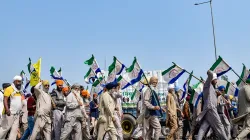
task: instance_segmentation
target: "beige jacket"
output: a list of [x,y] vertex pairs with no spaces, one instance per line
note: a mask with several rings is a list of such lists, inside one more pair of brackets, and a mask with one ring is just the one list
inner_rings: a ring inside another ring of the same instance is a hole
[[37,99],[36,108],[36,116],[38,117],[42,117],[47,123],[51,123],[51,113],[52,107],[50,94],[49,96],[47,92],[46,94],[42,89],[41,85],[43,84],[41,82],[39,83],[35,86],[34,91],[35,94]]
[[168,93],[167,100],[167,104],[166,102],[167,106],[168,114],[173,117],[173,116],[177,117],[177,109],[175,100],[173,95],[171,94],[173,93]]
[[98,122],[99,124],[104,123],[107,128],[110,127],[114,127],[114,122],[113,124],[112,118],[114,117],[115,107],[115,103],[113,99],[110,95],[109,92],[105,92],[103,93],[102,93],[100,97],[99,110],[100,111],[99,116]]

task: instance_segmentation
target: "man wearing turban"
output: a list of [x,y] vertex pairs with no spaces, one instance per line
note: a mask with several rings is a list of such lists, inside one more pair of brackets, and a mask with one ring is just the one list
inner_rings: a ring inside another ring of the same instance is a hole
[[4,90],[4,105],[6,117],[6,121],[8,122],[6,126],[1,126],[0,129],[0,139],[5,139],[6,135],[10,129],[9,139],[12,140],[16,139],[19,126],[19,122],[20,114],[22,110],[21,88],[22,84],[22,77],[20,76],[15,76],[13,79],[13,83],[8,87]]
[[[82,134],[81,123],[83,116],[81,109],[81,105],[82,107],[83,105],[80,95],[80,85],[76,84],[74,84],[70,93],[67,95],[66,100],[66,107],[65,118],[64,127],[62,128],[62,132],[60,140],[67,140],[73,130],[74,130],[73,137],[73,138],[78,140],[82,140]],[[62,91],[67,92],[68,90],[65,86]]]
[[218,108],[217,106],[218,113],[222,122],[222,123],[224,126],[226,134],[228,137],[229,140],[231,137],[231,132],[230,123],[225,113],[225,110],[227,110],[226,106],[229,104],[230,104],[230,102],[226,100],[223,96],[225,94],[225,90],[226,90],[225,86],[219,86],[218,89],[219,91],[217,92],[218,98]]
[[217,109],[218,102],[217,97],[217,90],[216,92],[217,86],[217,75],[211,71],[209,70],[207,73],[208,77],[204,85],[203,92],[203,100],[205,101],[203,106],[203,110],[199,115],[197,118],[197,121],[202,123],[199,131],[197,140],[200,140],[204,137],[205,133],[208,131],[209,125],[212,129],[214,133],[215,131],[216,136],[217,136],[222,140],[227,140],[228,138],[224,130],[224,127],[222,123],[219,115]]
[[51,140],[51,120],[52,114],[51,116],[52,104],[52,100],[50,95],[49,94],[49,88],[50,86],[49,81],[45,80],[36,85],[34,88],[34,93],[37,100],[36,103],[36,109],[35,120],[35,124],[31,135],[30,140],[36,140],[36,138],[39,132],[42,131],[45,138],[45,140]]
[[64,96],[62,92],[64,82],[62,81],[64,80],[56,80],[56,84],[57,88],[52,90],[51,96],[56,106],[56,108],[54,108],[53,113],[53,126],[54,130],[53,131],[55,139],[56,140],[60,140],[61,130],[63,122],[62,119],[63,121],[63,114],[64,108],[66,104],[66,101],[64,100]]
[[97,123],[98,131],[98,136],[97,140],[103,140],[105,133],[109,133],[111,140],[117,140],[117,131],[114,125],[114,123],[116,120],[114,115],[115,109],[115,104],[113,99],[110,95],[109,93],[111,90],[112,89],[118,85],[116,84],[111,83],[107,84],[104,91],[106,91],[100,95],[100,100],[99,109],[100,113],[99,114],[99,118]]
[[[151,77],[149,83],[150,88],[147,88],[147,89],[144,94],[144,97],[143,110],[146,110],[144,118],[143,128],[144,127],[143,135],[145,140],[149,140],[153,137],[155,140],[159,140],[159,139],[161,132],[161,127],[158,116],[159,118],[161,111],[161,109],[158,103],[157,104],[158,97],[155,91],[158,83],[158,78],[156,77]],[[145,135],[145,129],[147,130]],[[153,129],[154,131],[154,137],[153,134]]]
[[[111,83],[114,85],[116,85],[110,90],[110,94],[114,101],[115,105],[115,111],[114,116],[116,120],[114,123],[117,130],[118,136],[118,140],[123,140],[123,135],[122,131],[123,131],[121,124],[121,119],[122,113],[123,115],[121,102],[122,94],[118,91],[120,91],[120,84],[115,82]],[[109,138],[108,135],[105,135],[108,137],[104,137],[107,139]]]
[[89,116],[90,112],[90,108],[89,103],[90,105],[89,97],[90,99],[90,95],[88,91],[89,90],[82,90],[81,94],[82,96],[83,105],[82,108],[86,111],[87,115],[87,117],[84,117],[83,124],[82,122],[82,127],[84,131],[83,133],[84,139],[90,139],[91,135],[90,137],[90,120]]

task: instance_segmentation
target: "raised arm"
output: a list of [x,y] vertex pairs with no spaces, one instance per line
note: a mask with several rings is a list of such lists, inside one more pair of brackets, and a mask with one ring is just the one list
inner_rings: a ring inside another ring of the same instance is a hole
[[42,92],[41,88],[42,82],[39,82],[34,88],[34,93],[35,93],[37,97],[41,94],[42,94]]

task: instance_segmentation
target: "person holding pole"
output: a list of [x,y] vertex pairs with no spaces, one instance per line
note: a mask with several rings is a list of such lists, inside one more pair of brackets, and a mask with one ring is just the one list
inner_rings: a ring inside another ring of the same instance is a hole
[[[65,117],[64,126],[62,129],[62,133],[60,139],[61,140],[67,140],[73,130],[74,130],[73,137],[75,139],[82,140],[82,136],[81,123],[83,116],[80,107],[84,105],[83,104],[81,100],[80,102],[80,86],[77,85],[79,84],[75,84],[72,86],[72,90],[66,97],[66,106]],[[64,86],[63,91],[64,92],[68,93],[69,92],[69,88]]]
[[154,134],[153,138],[156,140],[159,140],[159,138],[161,134],[161,127],[158,116],[161,116],[161,109],[157,102],[157,97],[155,90],[157,86],[158,82],[158,78],[156,77],[151,77],[149,83],[150,88],[147,88],[147,89],[144,94],[144,103],[143,105],[146,110],[145,113],[143,127],[147,129],[146,135],[144,135],[144,140],[150,140],[153,134],[153,130],[154,130]]
[[35,119],[35,123],[30,140],[36,140],[36,138],[39,132],[43,131],[43,134],[45,138],[45,140],[51,140],[51,119],[52,101],[51,97],[49,94],[49,89],[50,85],[48,80],[44,80],[40,82],[34,87],[34,93],[37,100],[36,103],[36,110]]
[[203,92],[203,99],[204,101],[203,110],[197,118],[197,121],[202,123],[198,134],[197,140],[202,140],[202,139],[210,126],[217,136],[222,140],[227,140],[228,138],[224,130],[224,127],[221,121],[220,117],[218,113],[217,108],[218,103],[216,90],[217,88],[217,74],[212,72],[210,69],[207,73],[208,77],[204,85]]

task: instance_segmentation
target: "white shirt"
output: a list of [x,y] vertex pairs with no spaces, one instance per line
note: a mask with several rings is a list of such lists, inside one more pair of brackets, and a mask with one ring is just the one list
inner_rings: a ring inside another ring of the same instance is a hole
[[3,92],[1,89],[0,94],[0,118],[2,118],[2,114],[4,107],[3,101],[4,97],[2,92]]

